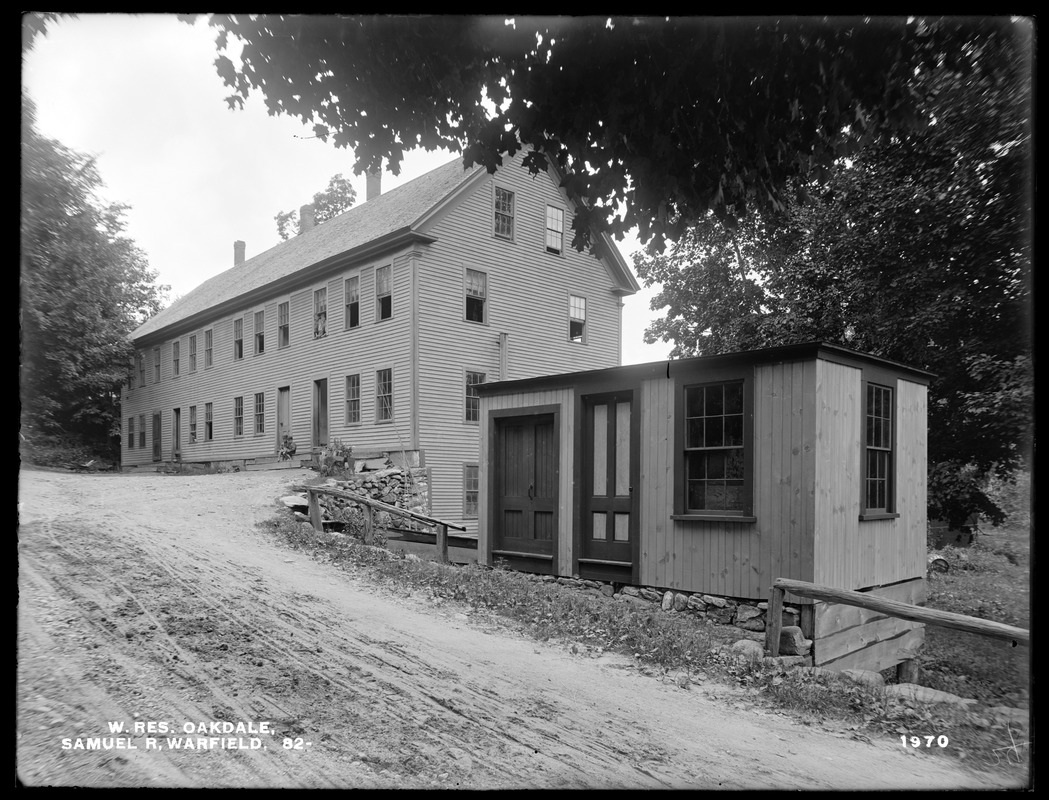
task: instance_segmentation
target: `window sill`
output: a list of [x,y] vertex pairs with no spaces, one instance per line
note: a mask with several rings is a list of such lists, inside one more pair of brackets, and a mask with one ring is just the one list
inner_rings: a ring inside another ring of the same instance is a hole
[[877,520],[896,519],[901,515],[895,512],[872,512],[874,513],[860,514],[859,517],[859,521],[869,521]]
[[753,516],[722,514],[672,514],[671,519],[676,521],[697,522],[723,522],[746,523],[755,523],[757,518]]

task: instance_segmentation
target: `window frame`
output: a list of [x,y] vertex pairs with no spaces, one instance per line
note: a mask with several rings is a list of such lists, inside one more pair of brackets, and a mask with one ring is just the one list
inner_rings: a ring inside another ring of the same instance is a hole
[[[492,209],[493,213],[492,222],[492,230],[495,237],[514,242],[515,238],[516,197],[514,191],[497,184],[493,188]],[[500,206],[501,192],[508,201],[508,209]],[[509,232],[501,232],[500,219],[507,221],[503,227],[508,226]]]
[[[345,424],[350,425],[358,425],[362,424],[362,389],[361,372],[347,374],[345,380]],[[355,378],[355,397],[351,390],[351,381]],[[351,414],[351,402],[356,402],[355,414]]]
[[[386,264],[375,268],[374,273],[375,311],[375,322],[377,323],[392,319],[394,315],[393,304],[393,281],[392,264]],[[380,295],[380,273],[385,270],[388,277],[388,291]],[[388,299],[388,313],[383,317],[383,301]]]
[[[358,329],[361,325],[360,313],[361,309],[360,297],[361,283],[359,271],[358,273],[345,277],[343,285],[344,293],[344,330]],[[351,282],[355,287],[355,300],[352,304],[349,299],[351,295],[350,292]],[[356,316],[356,323],[350,323],[354,316]],[[355,305],[355,309],[350,307]]]
[[[485,325],[489,324],[488,311],[488,287],[489,283],[487,271],[466,267],[463,274],[464,311],[463,319],[468,322]],[[480,276],[483,282],[483,293],[479,295],[471,291],[470,272]],[[470,312],[471,299],[480,302],[481,319],[473,319]]]
[[177,339],[172,342],[172,377],[176,378],[180,376],[181,341]]
[[138,449],[146,449],[146,414],[143,413],[139,415],[139,442]]
[[161,383],[161,350],[160,346],[155,346],[153,349],[154,363],[154,385]]
[[243,340],[243,316],[239,316],[233,319],[233,360],[236,361],[242,360],[244,355]]
[[146,387],[146,376],[145,353],[141,351],[137,351],[136,354],[138,373],[139,388]]
[[197,406],[192,404],[189,408],[189,427],[188,431],[189,435],[189,443],[197,443]]
[[214,332],[214,328],[210,328],[204,330],[204,369],[210,369],[213,365],[213,354]]
[[127,449],[131,450],[135,449],[135,416],[131,414],[128,418],[128,442]]
[[[395,421],[394,389],[393,370],[392,366],[376,370],[375,397],[375,424],[388,424]],[[389,416],[383,416],[384,406],[382,400],[388,396]],[[382,393],[383,386],[388,386],[389,390],[388,395]],[[388,373],[388,384],[383,378],[383,373]]]
[[261,309],[253,312],[253,355],[257,356],[265,354],[265,309]]
[[[480,371],[468,369],[464,371],[464,415],[463,419],[464,423],[472,425],[479,425],[480,419],[480,395],[476,393],[476,386],[486,381],[486,373]],[[481,380],[471,383],[471,377],[475,378],[479,376]],[[471,419],[471,409],[474,413],[474,417]],[[471,395],[471,388],[475,392]]]
[[243,416],[244,411],[243,396],[236,396],[234,399],[233,422],[233,434],[234,438],[243,438],[244,421]]
[[[313,339],[316,340],[326,338],[328,334],[327,304],[327,285],[313,289]],[[323,314],[323,325],[321,325],[321,320]]]
[[188,350],[189,372],[191,374],[195,373],[197,368],[197,334],[191,334],[188,338]]
[[254,393],[253,406],[253,436],[265,435],[265,392]]
[[[463,487],[462,502],[462,519],[479,519],[480,486],[479,463],[475,462],[464,462],[462,466]],[[474,497],[472,503],[472,510],[470,499],[471,493]]]
[[[898,405],[899,383],[897,376],[887,371],[864,366],[861,382],[861,400],[859,441],[861,453],[860,476],[860,521],[894,519],[900,516],[897,509],[899,446],[899,409]],[[870,412],[868,394],[871,387],[888,391],[890,400],[890,428],[888,448],[874,448],[869,444],[867,436],[867,422]],[[869,506],[868,481],[872,479],[869,473],[869,454],[872,449],[888,453],[887,473],[885,477],[886,504],[884,508]]]
[[[566,214],[563,208],[548,203],[546,207],[545,226],[545,249],[547,253],[555,255],[564,255],[564,234]],[[551,228],[551,212],[556,212],[559,216],[559,228]],[[556,249],[551,246],[551,234],[555,234],[558,242]]]
[[213,441],[214,437],[214,427],[213,404],[214,403],[208,402],[204,404],[204,441]]
[[277,304],[277,349],[280,350],[290,347],[290,300],[286,300]]
[[[568,332],[567,339],[569,343],[586,345],[588,341],[587,308],[588,296],[569,293],[568,298]],[[582,300],[582,317],[578,317],[574,316],[573,300]],[[581,323],[582,327],[581,333],[578,338],[573,336],[572,331],[572,325],[576,322]]]
[[[674,512],[671,516],[673,520],[753,523],[757,520],[754,514],[754,374],[753,367],[706,370],[696,375],[694,379],[682,380],[675,386],[674,409]],[[689,509],[687,505],[687,475],[686,452],[693,449],[687,447],[686,430],[687,390],[723,385],[733,383],[742,383],[742,395],[743,509]]]

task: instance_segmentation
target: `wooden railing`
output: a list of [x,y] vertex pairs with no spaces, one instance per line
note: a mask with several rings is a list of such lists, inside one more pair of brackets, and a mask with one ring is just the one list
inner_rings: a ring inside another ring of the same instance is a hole
[[1030,646],[1030,632],[1024,629],[960,614],[922,607],[861,592],[842,590],[790,579],[780,578],[773,583],[768,614],[767,642],[772,656],[778,656],[784,592],[789,592],[797,596],[854,606],[911,621],[959,630],[1009,641],[1015,646],[1019,645]]
[[442,563],[449,563],[447,533],[449,528],[465,532],[465,527],[453,524],[439,519],[387,504],[359,494],[324,486],[307,487],[310,522],[316,531],[323,531],[323,521],[319,498],[323,494],[341,498],[356,503],[362,507],[364,518],[364,543],[373,544],[374,516],[375,511],[380,511],[414,520],[435,527],[436,531],[436,541],[439,558]]

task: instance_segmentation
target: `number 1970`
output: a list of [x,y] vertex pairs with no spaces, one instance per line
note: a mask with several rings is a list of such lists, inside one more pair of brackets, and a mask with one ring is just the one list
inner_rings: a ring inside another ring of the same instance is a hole
[[911,736],[901,735],[901,745],[905,747],[910,746],[914,748],[924,747],[931,748],[935,742],[938,747],[943,748],[947,746],[950,741],[946,735],[933,736],[935,735],[917,736]]

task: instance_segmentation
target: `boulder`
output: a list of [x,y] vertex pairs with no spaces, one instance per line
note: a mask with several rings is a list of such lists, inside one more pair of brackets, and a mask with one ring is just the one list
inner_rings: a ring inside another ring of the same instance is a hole
[[688,595],[681,593],[674,593],[673,600],[673,609],[679,612],[684,611],[688,605]]
[[688,597],[687,605],[688,609],[695,611],[702,612],[706,611],[707,607],[706,603],[704,603],[700,595],[694,594]]
[[975,705],[976,700],[963,698],[954,694],[911,683],[902,683],[885,687],[885,696],[902,701],[914,701],[924,703],[948,703],[963,706]]
[[780,643],[779,652],[784,655],[808,655],[811,651],[812,641],[805,638],[800,627],[796,626],[786,626],[781,629],[780,636]]
[[760,643],[747,639],[742,639],[732,644],[729,649],[732,654],[740,658],[750,661],[758,661],[763,659],[765,655],[764,649]]
[[661,601],[661,606],[663,611],[669,611],[674,610],[674,592],[668,590],[664,594]]
[[879,672],[869,670],[857,669],[842,670],[841,674],[859,684],[866,685],[875,688],[883,687],[885,683],[883,678]]

